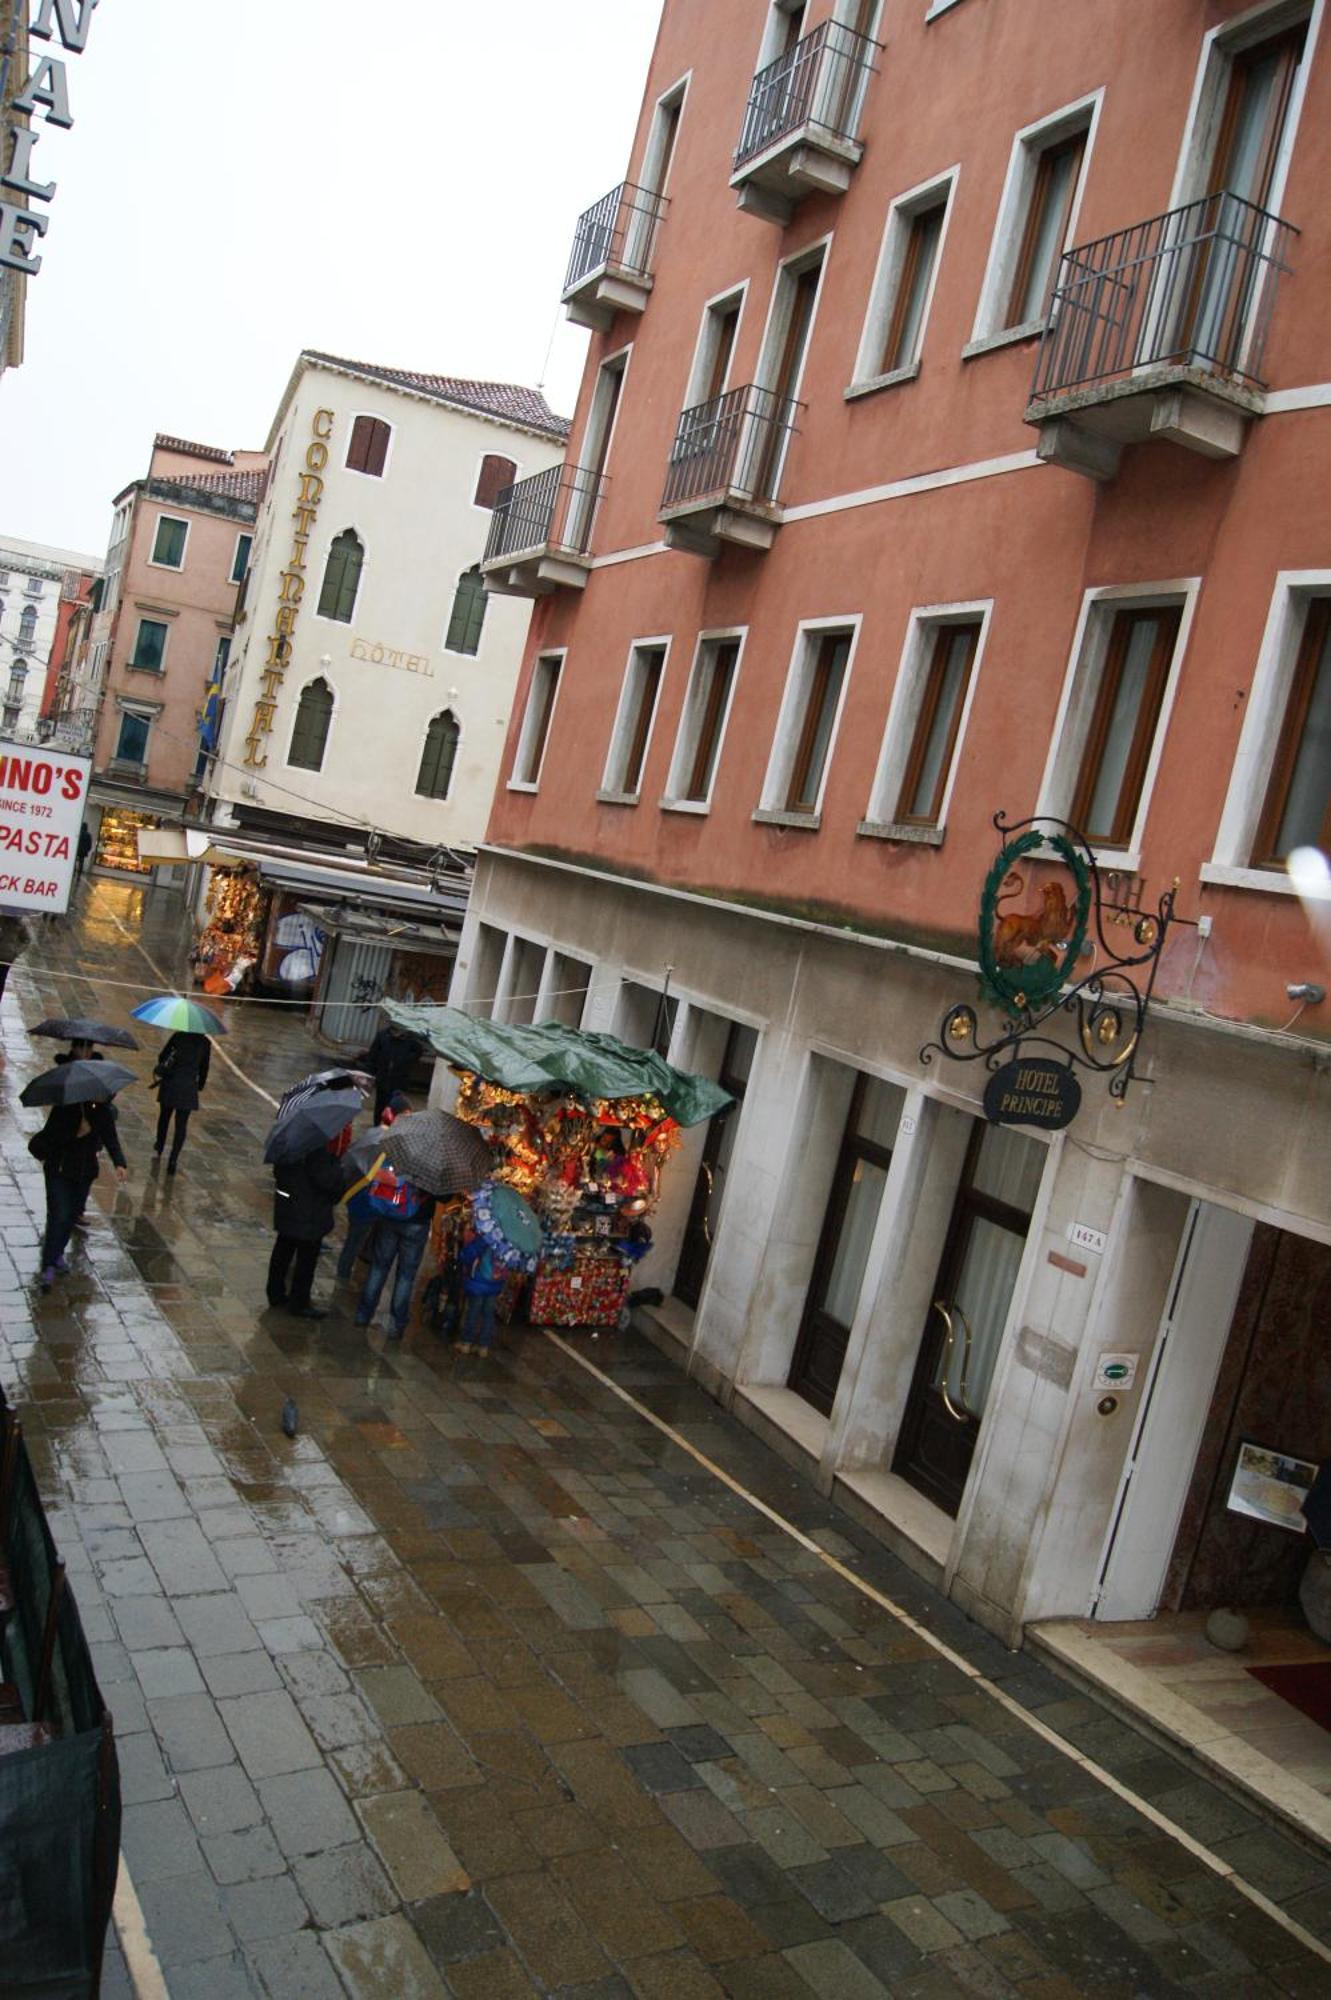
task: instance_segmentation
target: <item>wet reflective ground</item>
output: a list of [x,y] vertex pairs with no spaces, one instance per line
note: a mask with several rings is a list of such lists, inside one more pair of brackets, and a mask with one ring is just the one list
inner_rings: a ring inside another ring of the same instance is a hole
[[[419,1327],[399,1346],[352,1326],[348,1294],[322,1326],[291,1321],[264,1306],[271,1179],[257,1163],[270,1107],[219,1060],[174,1181],[150,1162],[154,1102],[143,1086],[120,1099],[130,1183],[101,1179],[73,1274],[44,1299],[34,1292],[41,1191],[16,1093],[51,1052],[23,1032],[45,1012],[99,1012],[116,1021],[157,982],[139,947],[170,972],[184,965],[179,899],[95,884],[74,920],[43,923],[4,1000],[0,1202],[0,1375],[21,1413],[116,1724],[126,1796],[124,1851],[172,1996],[567,1996],[661,2000],[994,1996],[1326,1995],[1331,1964],[735,1493],[539,1333],[510,1334],[494,1360],[459,1362]],[[1009,1655],[924,1587],[633,1336],[579,1349],[734,1479],[917,1616],[927,1628],[1320,1937],[1331,1934],[1325,1865],[1026,1657]],[[226,1054],[271,1095],[323,1059],[295,1010],[233,1010]],[[294,1443],[277,1425],[288,1393],[302,1412]],[[146,1083],[158,1039],[145,1028],[135,1066]],[[104,1991],[129,1990],[114,1951]],[[334,1297],[329,1258],[315,1292]]]

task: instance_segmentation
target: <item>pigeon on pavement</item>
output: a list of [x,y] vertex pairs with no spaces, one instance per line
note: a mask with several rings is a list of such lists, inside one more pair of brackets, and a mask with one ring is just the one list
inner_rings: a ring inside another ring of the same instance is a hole
[[283,1406],[280,1419],[281,1427],[285,1435],[289,1438],[294,1438],[297,1434],[299,1426],[299,1414],[297,1405],[293,1397],[288,1397]]

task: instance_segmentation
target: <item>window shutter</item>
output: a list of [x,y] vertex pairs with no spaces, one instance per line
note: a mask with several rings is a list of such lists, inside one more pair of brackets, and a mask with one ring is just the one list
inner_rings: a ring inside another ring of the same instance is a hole
[[515,462],[505,457],[493,454],[486,454],[482,461],[476,487],[474,501],[476,506],[492,510],[504,489],[515,483],[517,471]]
[[383,476],[392,428],[385,421],[363,414],[354,420],[345,463],[348,468],[372,476]]

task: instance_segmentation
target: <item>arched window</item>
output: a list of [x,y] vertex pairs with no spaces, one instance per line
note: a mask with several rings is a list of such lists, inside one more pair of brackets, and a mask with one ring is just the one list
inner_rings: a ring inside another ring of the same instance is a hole
[[460,725],[450,710],[432,718],[428,726],[415,788],[417,795],[444,801],[449,793],[460,735]]
[[501,455],[487,454],[482,458],[474,499],[474,506],[493,510],[501,493],[516,481],[517,469],[515,462]]
[[37,608],[32,605],[26,605],[21,612],[19,634],[20,640],[29,641],[34,638],[37,616]]
[[325,680],[319,678],[305,685],[300,696],[288,756],[287,764],[314,771],[321,770],[334,704],[333,690]]
[[9,702],[21,702],[27,671],[24,665],[17,659],[11,664],[7,698]]
[[372,476],[383,476],[391,433],[389,423],[375,417],[363,415],[354,419],[346,459],[347,468]]
[[458,580],[445,641],[446,650],[474,656],[478,651],[486,610],[486,594],[478,565],[461,574]]
[[334,538],[329,551],[318,606],[318,615],[341,622],[350,622],[354,611],[364,554],[363,544],[353,530],[346,529]]

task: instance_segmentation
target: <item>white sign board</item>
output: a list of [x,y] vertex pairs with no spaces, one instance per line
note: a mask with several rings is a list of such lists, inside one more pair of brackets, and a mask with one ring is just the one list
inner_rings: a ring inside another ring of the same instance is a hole
[[1093,1387],[1098,1391],[1115,1391],[1125,1394],[1135,1386],[1139,1356],[1129,1353],[1101,1353],[1097,1362]]
[[60,913],[66,911],[72,887],[80,827],[86,806],[92,760],[39,746],[0,741],[0,904],[13,909]]
[[1096,1254],[1102,1254],[1106,1246],[1106,1235],[1080,1222],[1073,1222],[1068,1225],[1066,1232],[1067,1240],[1075,1246]]

